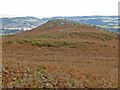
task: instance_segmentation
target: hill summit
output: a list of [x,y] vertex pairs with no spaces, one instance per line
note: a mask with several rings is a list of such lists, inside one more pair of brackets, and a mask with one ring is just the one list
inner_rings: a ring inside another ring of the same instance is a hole
[[58,20],[50,20],[41,26],[39,27],[44,27],[48,29],[52,29],[65,28],[66,26],[66,28],[78,25],[80,25],[80,23],[68,20],[60,19],[56,19]]

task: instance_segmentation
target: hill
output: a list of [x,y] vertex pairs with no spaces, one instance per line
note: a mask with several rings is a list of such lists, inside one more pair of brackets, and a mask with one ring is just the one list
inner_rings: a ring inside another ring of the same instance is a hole
[[65,19],[73,21],[84,24],[93,25],[100,27],[104,29],[106,29],[114,32],[118,32],[119,29],[118,24],[118,16],[74,16],[72,17],[56,17],[44,18],[40,19],[35,17],[22,17],[6,18],[0,18],[0,22],[2,19],[2,27],[0,27],[0,33],[7,34],[13,34],[24,31],[29,30],[33,28],[43,24],[50,20],[63,19]]
[[115,87],[114,88],[118,87],[117,83],[118,77],[117,79],[118,67],[117,63],[118,61],[118,34],[107,31],[102,30],[94,26],[91,26],[82,24],[67,20],[51,20],[44,24],[29,31],[22,32],[14,35],[3,36],[3,49],[2,47],[3,52],[3,86],[6,87],[23,87],[21,88],[29,87],[33,88],[37,87],[44,88],[74,88],[72,87],[81,88],[98,88],[96,87],[101,88],[99,87],[106,88],[104,87],[111,88]]
[[[1,17],[3,26],[1,27],[6,28],[16,28],[29,27],[41,25],[38,23],[40,23],[40,19],[33,17],[15,17],[13,18],[2,18]],[[42,23],[42,22],[41,21],[41,23]]]

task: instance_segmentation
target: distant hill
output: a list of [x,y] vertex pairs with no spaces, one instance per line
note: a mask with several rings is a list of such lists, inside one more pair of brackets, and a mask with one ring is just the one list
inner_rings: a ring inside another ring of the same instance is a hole
[[40,19],[33,17],[23,17],[7,18],[0,18],[1,21],[2,19],[2,26],[0,32],[0,33],[7,34],[12,34],[23,31],[32,29],[33,28],[41,25],[45,23],[50,20],[61,19],[65,19],[77,22],[82,24],[86,24],[93,25],[100,27],[104,29],[107,29],[114,32],[118,32],[119,29],[118,24],[118,17],[116,16],[75,16],[71,17],[56,17],[46,18]]
[[31,27],[38,26],[42,24],[42,20],[39,19],[34,17],[17,17],[13,18],[2,18],[2,27],[5,28],[21,28],[24,27],[22,28],[27,27]]

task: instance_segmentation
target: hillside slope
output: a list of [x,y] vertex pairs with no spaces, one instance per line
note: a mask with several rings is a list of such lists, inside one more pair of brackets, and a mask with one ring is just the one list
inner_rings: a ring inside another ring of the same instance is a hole
[[113,87],[117,87],[117,80],[118,80],[117,76],[118,70],[117,71],[118,65],[117,66],[118,56],[118,39],[117,34],[106,31],[100,30],[97,27],[76,23],[72,21],[66,20],[51,20],[39,27],[35,28],[32,30],[20,33],[14,35],[4,36],[3,39],[3,49],[2,47],[3,53],[3,86],[6,87],[32,87],[30,88],[38,87],[42,87],[40,88],[47,87],[51,87],[60,88],[65,87],[69,88],[76,87],[82,88],[85,87],[89,88],[91,87],[95,88],[100,87],[109,87],[107,88]]

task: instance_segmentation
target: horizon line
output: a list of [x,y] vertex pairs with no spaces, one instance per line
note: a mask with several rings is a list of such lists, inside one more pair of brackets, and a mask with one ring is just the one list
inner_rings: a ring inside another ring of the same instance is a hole
[[33,17],[41,19],[46,18],[59,17],[76,17],[89,16],[102,16],[100,17],[105,16],[120,16],[118,15],[81,15],[69,16],[50,16],[46,17],[34,16],[24,15],[26,16],[18,15],[12,15],[14,16],[10,15],[11,16],[7,15],[4,16],[5,15],[3,15],[1,16],[0,17],[1,18],[11,18],[24,17]]

